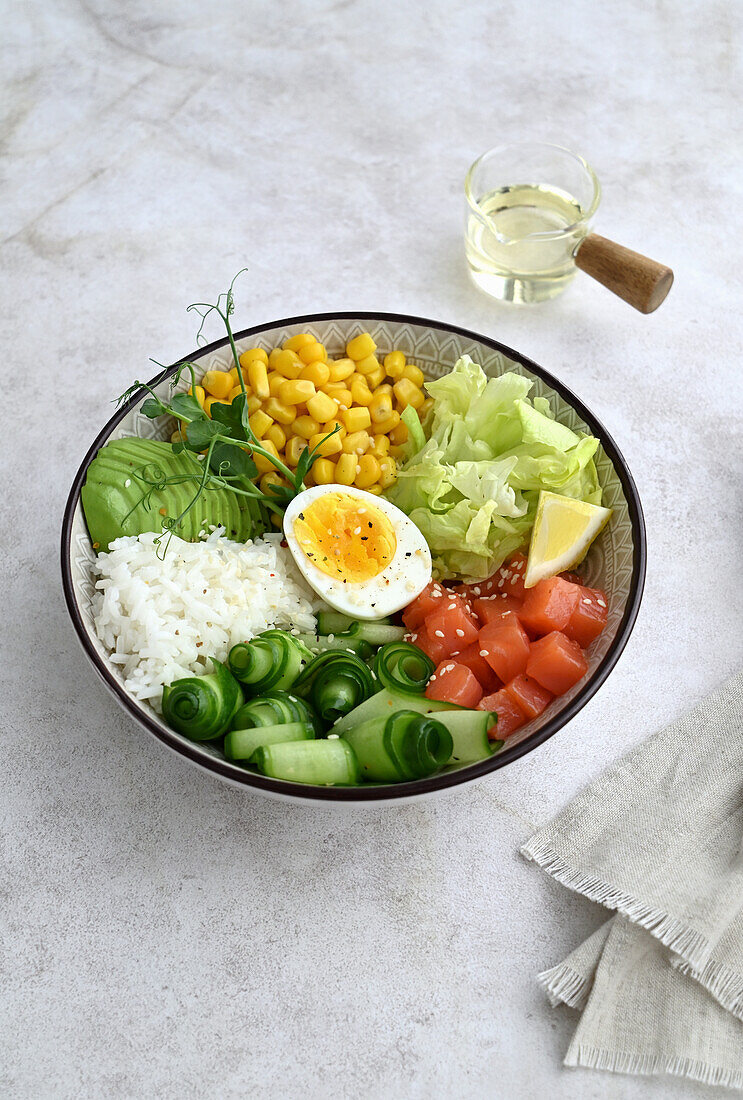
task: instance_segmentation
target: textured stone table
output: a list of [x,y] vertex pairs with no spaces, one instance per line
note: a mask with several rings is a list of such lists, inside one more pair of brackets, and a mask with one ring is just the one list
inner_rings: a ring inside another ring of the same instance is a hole
[[[735,4],[468,3],[239,3],[50,1],[5,6],[3,277],[5,476],[1,497],[3,570],[3,867],[0,1091],[7,1097],[344,1097],[663,1098],[703,1096],[704,1088],[670,1079],[635,1079],[561,1067],[575,1018],[549,1009],[533,975],[559,959],[597,925],[602,915],[518,858],[518,844],[611,760],[700,699],[740,662],[741,574],[739,476],[741,302],[740,215],[740,8]],[[64,610],[57,565],[59,524],[67,488],[114,395],[148,372],[147,356],[169,362],[194,347],[194,328],[184,304],[218,292],[245,263],[237,325],[334,308],[411,312],[474,328],[528,353],[574,388],[613,432],[636,477],[648,518],[649,568],[645,599],[633,637],[608,683],[572,723],[542,748],[477,786],[407,808],[345,813],[285,806],[225,788],[145,738],[104,693],[77,644]],[[523,135],[563,140],[593,162],[605,188],[597,228],[674,266],[677,284],[659,313],[644,319],[581,275],[563,299],[533,310],[497,306],[470,286],[461,254],[462,177],[474,155],[502,139]]]

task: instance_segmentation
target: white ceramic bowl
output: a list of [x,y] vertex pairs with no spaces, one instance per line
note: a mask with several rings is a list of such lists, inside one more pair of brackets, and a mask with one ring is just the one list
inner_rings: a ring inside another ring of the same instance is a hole
[[[513,369],[534,381],[533,394],[548,397],[558,420],[577,430],[593,433],[602,443],[595,459],[606,505],[614,509],[611,521],[593,545],[581,570],[589,583],[607,591],[609,611],[607,627],[589,649],[589,674],[568,693],[554,700],[543,714],[512,735],[503,749],[490,759],[414,781],[384,785],[364,785],[358,788],[312,787],[265,778],[225,760],[216,747],[187,740],[164,724],[154,710],[134,699],[126,690],[116,669],[108,663],[105,651],[95,633],[92,610],[94,553],[80,503],[80,493],[89,464],[103,443],[125,435],[166,438],[167,426],[152,422],[138,411],[146,394],[129,402],[109,420],[89,449],[75,477],[65,511],[62,532],[62,568],[65,597],[76,632],[92,664],[114,696],[145,731],[197,765],[230,782],[271,796],[294,801],[381,804],[417,799],[478,778],[503,767],[533,749],[562,728],[601,686],[616,662],[635,623],[644,584],[646,548],[644,523],[638,493],[626,464],[610,435],[591,413],[564,385],[536,364],[495,341],[451,325],[403,315],[366,313],[339,313],[295,317],[241,331],[236,337],[238,352],[255,345],[271,349],[295,333],[309,331],[335,356],[342,354],[350,337],[369,330],[382,353],[399,347],[431,378],[447,373],[461,355],[468,354],[491,376]],[[202,348],[186,357],[205,371],[233,365],[226,339]],[[158,384],[163,397],[169,392],[167,379]]]

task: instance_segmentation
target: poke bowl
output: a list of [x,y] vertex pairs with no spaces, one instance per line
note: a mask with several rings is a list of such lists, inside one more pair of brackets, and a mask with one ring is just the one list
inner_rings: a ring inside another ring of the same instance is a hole
[[[172,380],[187,361],[200,372],[230,371],[234,358],[251,348],[276,349],[300,334],[309,334],[333,356],[343,356],[350,340],[368,332],[381,357],[400,348],[429,381],[445,377],[464,356],[479,364],[489,380],[511,372],[532,382],[530,396],[548,404],[555,422],[574,432],[595,437],[599,443],[593,459],[603,507],[611,510],[611,520],[597,534],[580,566],[580,584],[606,595],[603,629],[585,648],[586,674],[561,694],[549,694],[538,715],[523,721],[487,758],[442,767],[431,774],[395,782],[371,781],[348,785],[277,778],[227,758],[220,742],[193,739],[167,723],[160,708],[130,688],[121,664],[117,664],[96,620],[100,600],[97,567],[97,549],[89,531],[81,496],[91,465],[104,446],[127,437],[158,441],[172,439],[173,423],[145,412],[148,391],[137,392],[111,417],[91,445],[73,481],[62,522],[61,557],[64,594],[74,629],[91,664],[115,699],[144,731],[202,770],[230,783],[274,798],[302,803],[391,804],[420,799],[479,779],[512,763],[560,731],[599,689],[616,664],[635,623],[643,591],[646,553],[645,532],[640,500],[627,464],[608,432],[585,405],[564,384],[528,358],[490,338],[448,324],[405,315],[359,312],[295,316],[235,332],[233,348],[227,338],[205,345],[152,380],[151,392],[166,401],[173,391]],[[189,386],[188,373],[181,375],[174,390],[184,394]]]

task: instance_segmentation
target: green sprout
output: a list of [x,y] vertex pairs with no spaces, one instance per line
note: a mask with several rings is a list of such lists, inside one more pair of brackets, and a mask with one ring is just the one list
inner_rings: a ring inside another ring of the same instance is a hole
[[[280,516],[290,501],[305,488],[304,479],[319,454],[324,442],[340,430],[337,426],[313,448],[304,449],[294,472],[264,447],[254,434],[249,422],[248,397],[230,321],[235,308],[233,288],[238,277],[248,269],[242,269],[234,277],[228,290],[219,294],[215,303],[192,303],[186,308],[199,314],[201,322],[196,339],[199,346],[206,342],[203,331],[206,320],[214,312],[220,317],[226,329],[241,391],[230,404],[216,402],[211,406],[211,419],[200,405],[195,395],[197,366],[189,360],[181,364],[170,381],[171,392],[175,389],[185,370],[189,371],[191,393],[178,393],[165,400],[156,393],[154,387],[164,380],[171,368],[152,360],[163,371],[152,385],[137,380],[117,399],[117,406],[146,391],[150,396],[141,405],[141,413],[152,420],[166,415],[178,421],[180,439],[172,444],[175,454],[187,450],[199,456],[204,468],[199,474],[166,476],[160,468],[151,464],[135,472],[134,477],[143,486],[143,494],[128,514],[141,504],[149,510],[153,494],[169,484],[194,483],[194,496],[178,516],[165,518],[162,523],[168,537],[163,548],[163,557],[172,536],[203,494],[213,490],[229,488],[235,494],[252,498],[266,510]],[[271,463],[288,484],[269,486],[265,493],[255,482],[258,472],[254,458],[258,454]],[[156,538],[159,553],[161,542]]]

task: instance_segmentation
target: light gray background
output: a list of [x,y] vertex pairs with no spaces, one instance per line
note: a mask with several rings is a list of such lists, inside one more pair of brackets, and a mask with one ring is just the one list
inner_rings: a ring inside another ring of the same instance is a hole
[[[602,914],[517,857],[518,845],[618,754],[688,708],[734,670],[741,654],[739,466],[741,305],[741,9],[735,2],[584,2],[272,3],[67,0],[12,4],[2,3],[4,92],[3,287],[4,464],[2,519],[4,925],[0,1089],[8,1097],[345,1097],[662,1098],[700,1096],[709,1090],[672,1079],[634,1079],[560,1067],[575,1017],[549,1008],[534,978],[594,929]],[[193,349],[194,327],[183,306],[218,292],[244,263],[251,267],[238,295],[238,327],[313,310],[362,309],[410,312],[467,326],[513,345],[565,379],[609,427],[629,461],[645,505],[649,547],[648,583],[638,625],[613,675],[584,711],[547,745],[481,784],[408,808],[346,813],[286,806],[223,787],[143,736],[99,686],[65,618],[57,563],[59,522],[71,477],[118,393],[148,370],[148,355],[169,362]],[[596,228],[673,265],[677,283],[661,311],[645,319],[581,275],[563,299],[531,310],[497,306],[469,284],[461,249],[462,180],[469,161],[494,142],[526,136],[563,140],[593,162],[605,190]]]

